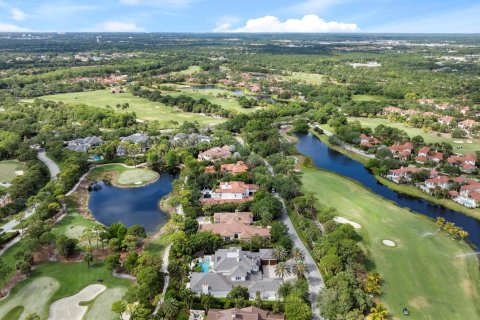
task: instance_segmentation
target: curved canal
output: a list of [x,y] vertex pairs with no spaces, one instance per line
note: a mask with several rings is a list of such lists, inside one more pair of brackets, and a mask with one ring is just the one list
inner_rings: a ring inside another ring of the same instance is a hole
[[145,186],[128,188],[120,188],[106,184],[102,181],[98,182],[99,189],[90,192],[88,206],[96,220],[107,226],[121,221],[125,226],[129,227],[135,224],[142,225],[148,233],[155,232],[167,222],[168,218],[168,214],[159,208],[159,203],[160,199],[168,194],[172,191],[172,184],[174,177],[163,172],[158,180]]
[[413,211],[435,219],[440,216],[454,223],[469,232],[469,239],[478,248],[480,248],[480,221],[463,213],[446,208],[423,199],[414,197],[394,191],[383,185],[376,180],[373,174],[369,171],[360,163],[330,148],[311,133],[304,135],[298,135],[299,140],[296,145],[297,151],[311,158],[316,166],[351,178],[359,182],[376,193],[391,201],[395,202],[398,206],[411,209]]

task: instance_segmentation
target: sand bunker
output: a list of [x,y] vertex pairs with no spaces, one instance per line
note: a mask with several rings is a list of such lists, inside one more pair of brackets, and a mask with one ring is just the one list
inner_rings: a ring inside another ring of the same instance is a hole
[[15,173],[16,175],[20,176],[24,175],[24,171],[22,170],[16,170]]
[[454,140],[453,142],[455,143],[462,144],[464,143],[464,141],[458,140]]
[[76,294],[72,296],[61,299],[53,303],[50,307],[50,312],[48,320],[61,320],[65,319],[74,320],[82,320],[85,314],[88,309],[88,306],[82,306],[78,304],[81,302],[89,301],[93,299],[101,293],[106,290],[106,286],[99,284],[93,284],[86,287]]
[[343,224],[349,224],[356,229],[360,229],[361,227],[361,225],[355,222],[354,222],[342,217],[335,217],[334,220],[335,222]]
[[133,184],[138,185],[139,185],[143,183],[142,181],[137,181]]
[[390,247],[395,247],[396,245],[396,243],[394,241],[390,240],[382,240],[382,243],[387,246]]

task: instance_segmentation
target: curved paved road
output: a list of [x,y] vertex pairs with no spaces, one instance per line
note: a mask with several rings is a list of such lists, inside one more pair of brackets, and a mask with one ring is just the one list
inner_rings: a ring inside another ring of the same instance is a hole
[[[320,309],[318,303],[318,298],[319,294],[324,288],[324,283],[323,278],[313,258],[301,240],[296,231],[287,213],[284,201],[277,192],[273,194],[282,202],[282,214],[280,220],[287,226],[289,235],[293,241],[295,246],[301,249],[305,256],[304,260],[310,272],[307,276],[307,280],[309,284],[311,306],[312,308],[312,319],[317,320],[323,320],[323,318],[320,314]],[[274,171],[271,165],[265,160],[264,161],[271,175],[274,175]]]
[[57,175],[60,173],[60,169],[56,163],[46,155],[46,153],[44,149],[40,149],[37,155],[37,158],[45,164],[48,168],[50,172],[51,176],[51,180],[55,180],[57,179]]

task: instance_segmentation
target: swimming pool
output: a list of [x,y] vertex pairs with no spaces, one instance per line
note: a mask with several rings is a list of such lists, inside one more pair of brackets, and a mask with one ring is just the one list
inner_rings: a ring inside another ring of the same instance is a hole
[[201,272],[205,273],[209,272],[210,261],[210,257],[206,256],[208,257],[203,258],[203,260],[200,264],[201,270]]

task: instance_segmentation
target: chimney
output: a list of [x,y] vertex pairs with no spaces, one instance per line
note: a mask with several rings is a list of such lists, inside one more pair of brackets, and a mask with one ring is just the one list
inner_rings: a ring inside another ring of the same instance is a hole
[[202,293],[204,294],[208,294],[209,292],[209,287],[207,283],[203,283],[205,284],[202,284]]

